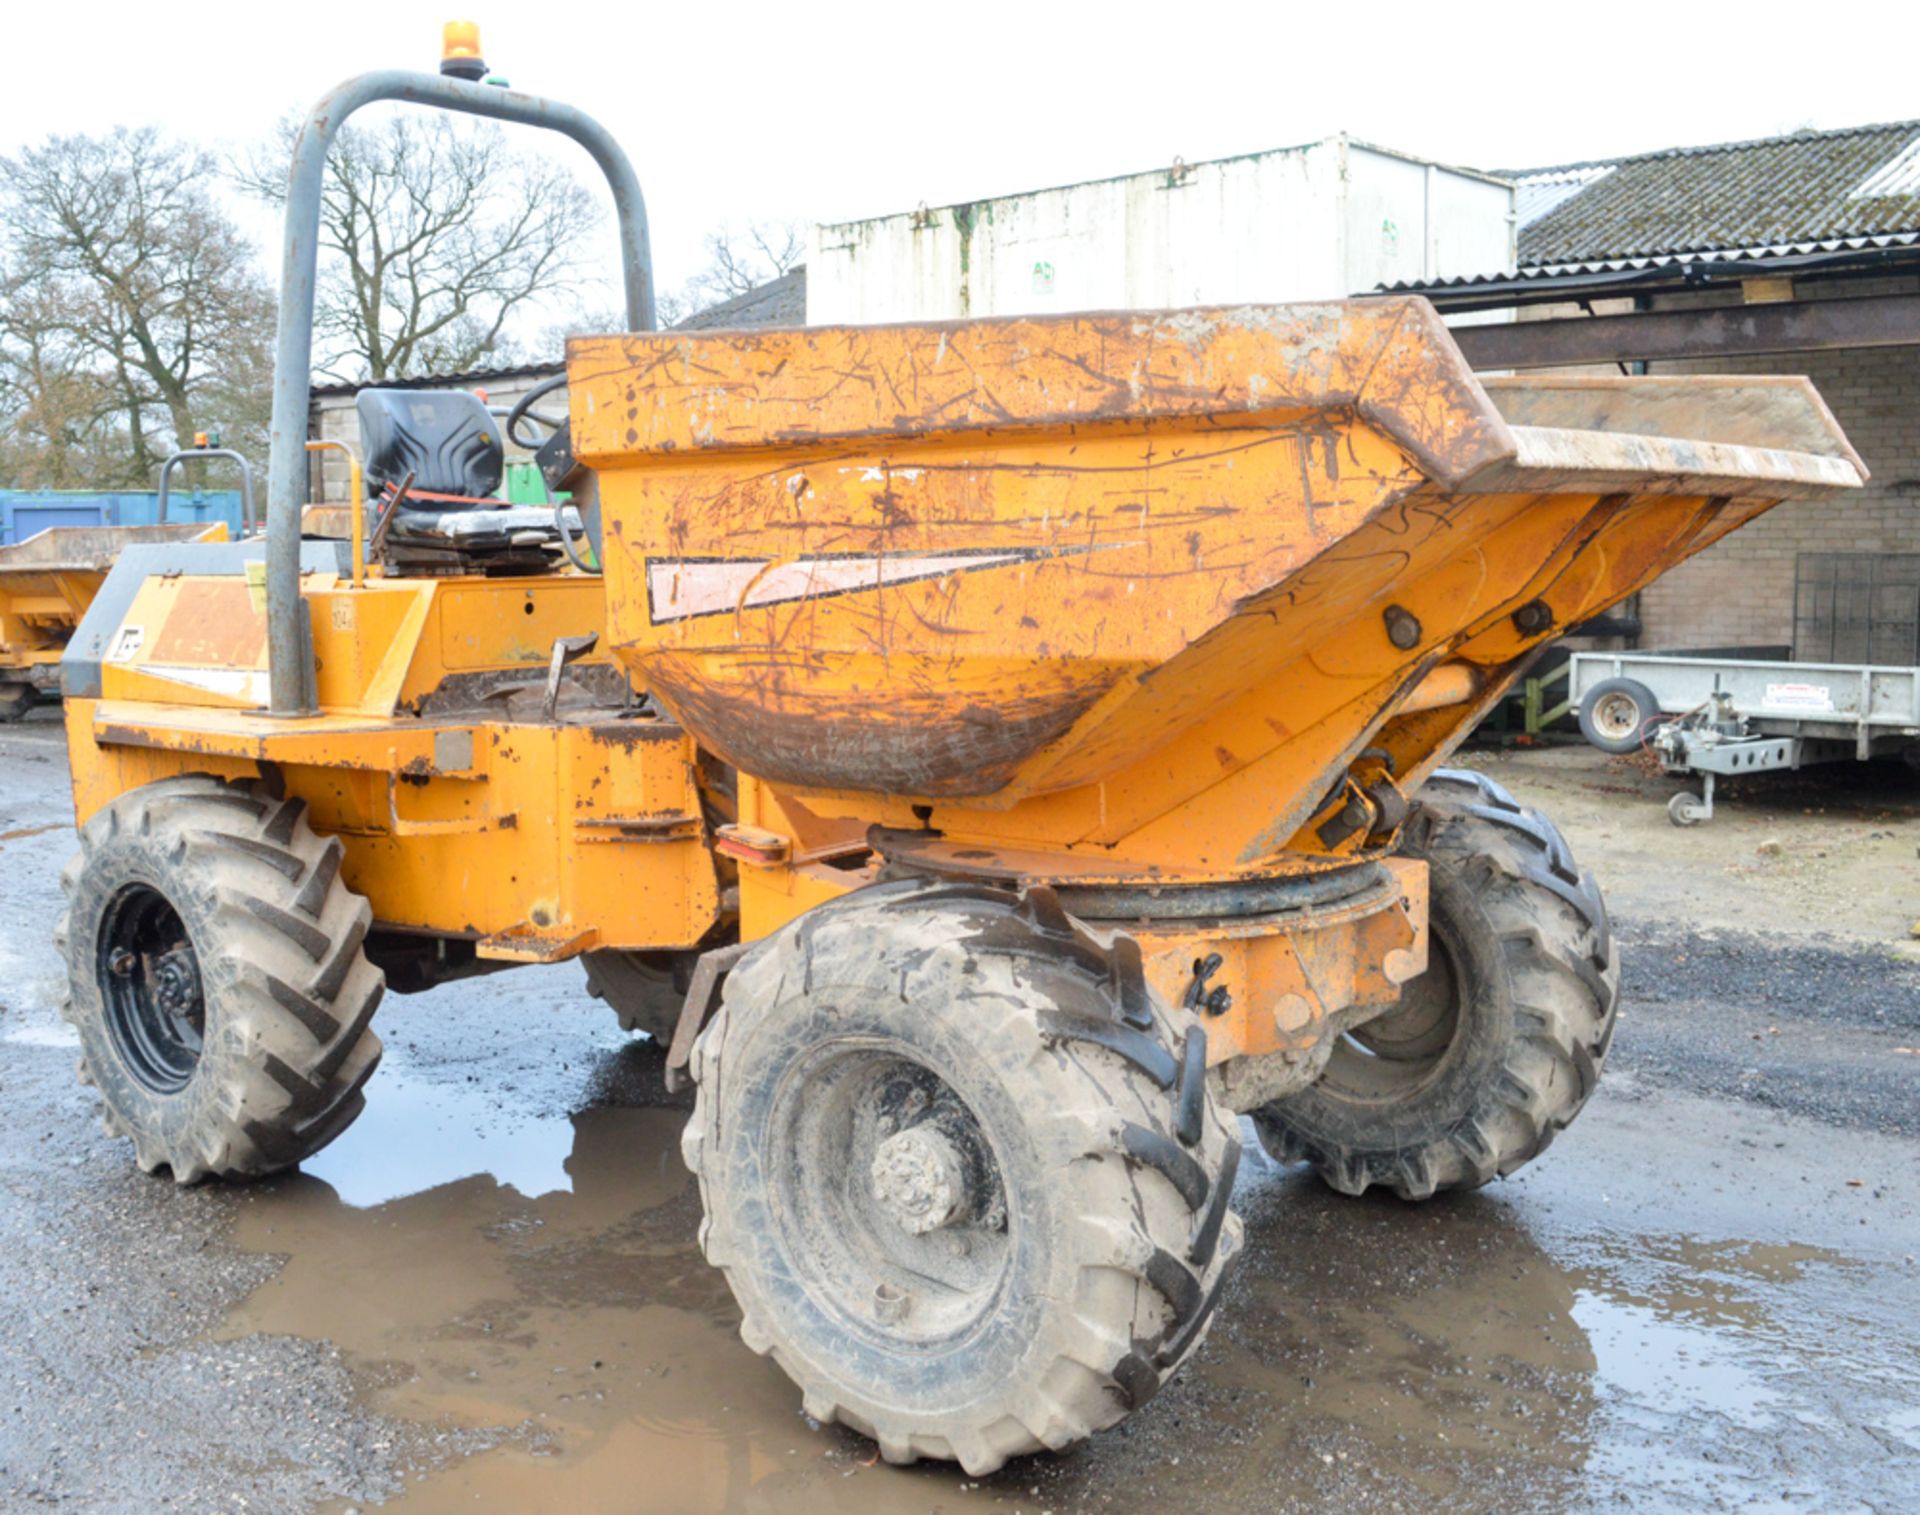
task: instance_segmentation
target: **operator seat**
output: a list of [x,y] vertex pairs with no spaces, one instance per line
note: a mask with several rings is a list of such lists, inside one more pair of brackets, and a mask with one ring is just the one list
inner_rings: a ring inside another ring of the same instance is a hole
[[498,503],[488,498],[499,488],[504,468],[504,448],[499,427],[481,399],[470,391],[372,388],[359,391],[356,404],[368,482],[396,487],[409,471],[415,473],[410,496],[462,499],[473,505]]
[[[542,571],[559,547],[551,508],[510,506],[495,496],[504,472],[503,428],[476,394],[465,390],[371,388],[360,391],[356,400],[368,490],[393,516],[381,539],[394,567],[407,572],[457,572],[478,569],[491,573]],[[410,472],[412,476],[403,498],[393,499]]]

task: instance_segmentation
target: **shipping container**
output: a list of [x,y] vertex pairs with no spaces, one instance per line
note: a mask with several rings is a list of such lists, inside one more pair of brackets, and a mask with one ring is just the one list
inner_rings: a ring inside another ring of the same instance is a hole
[[873,323],[1075,311],[1331,299],[1370,291],[1385,283],[1512,268],[1514,255],[1513,188],[1502,178],[1445,166],[1339,136],[1313,144],[897,215],[814,227],[808,261],[808,324]]
[[[151,491],[39,490],[0,489],[0,546],[23,542],[47,528],[150,525],[158,523],[158,494]],[[242,504],[239,490],[171,489],[168,505],[169,521],[207,524],[223,520],[236,540],[242,530]]]

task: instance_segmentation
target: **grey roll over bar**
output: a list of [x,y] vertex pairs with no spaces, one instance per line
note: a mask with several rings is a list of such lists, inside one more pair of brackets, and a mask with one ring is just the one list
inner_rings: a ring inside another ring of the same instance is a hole
[[652,270],[646,213],[639,183],[623,150],[599,123],[572,107],[534,95],[451,77],[396,70],[368,73],[342,83],[316,103],[295,141],[288,183],[274,381],[266,511],[266,556],[270,715],[301,716],[317,711],[311,630],[300,592],[300,516],[306,484],[306,443],[319,231],[327,154],[342,124],[362,106],[381,101],[404,102],[557,131],[583,146],[603,172],[611,190],[617,215],[627,319],[631,331],[654,329]]
[[157,522],[167,524],[170,495],[170,480],[173,470],[180,464],[194,460],[227,459],[237,464],[240,472],[242,504],[242,537],[254,536],[259,527],[252,484],[252,471],[248,460],[236,450],[219,447],[196,447],[174,451],[161,465],[158,478]]

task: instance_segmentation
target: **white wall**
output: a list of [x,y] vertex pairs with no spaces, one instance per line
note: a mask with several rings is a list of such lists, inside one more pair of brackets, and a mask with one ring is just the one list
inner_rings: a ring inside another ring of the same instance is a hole
[[1512,260],[1511,188],[1502,182],[1406,159],[1339,137],[1321,143],[961,205],[814,228],[808,263],[808,324],[951,319],[973,316],[1338,298],[1391,281],[1508,269]]

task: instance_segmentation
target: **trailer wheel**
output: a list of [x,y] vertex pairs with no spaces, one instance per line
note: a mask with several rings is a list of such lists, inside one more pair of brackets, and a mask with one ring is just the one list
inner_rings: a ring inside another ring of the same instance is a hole
[[705,1200],[702,1247],[733,1288],[747,1345],[774,1357],[801,1389],[807,1414],[872,1436],[889,1462],[952,1458],[978,1476],[1025,1452],[1068,1446],[1116,1422],[1151,1397],[1203,1339],[1241,1233],[1228,1205],[1239,1155],[1233,1123],[1206,1092],[1204,1030],[1172,1016],[1147,985],[1131,939],[1101,940],[1062,913],[1049,890],[1024,896],[978,887],[907,882],[877,885],[808,913],[749,952],[726,980],[722,1006],[697,1043],[691,1067],[700,1089],[683,1147]]
[[1602,751],[1617,755],[1632,753],[1640,748],[1644,731],[1661,713],[1657,699],[1644,683],[1628,678],[1602,680],[1590,690],[1581,705],[1578,718],[1581,732],[1589,743]]
[[1592,874],[1578,869],[1558,829],[1479,773],[1443,769],[1422,788],[1399,850],[1429,862],[1431,886],[1429,970],[1406,986],[1398,1008],[1357,1028],[1335,1046],[1325,1071],[1314,1086],[1253,1113],[1263,1143],[1279,1160],[1308,1162],[1331,1187],[1351,1195],[1382,1184],[1407,1199],[1424,1199],[1441,1190],[1474,1188],[1513,1172],[1541,1153],[1580,1111],[1595,1086],[1612,1036],[1619,975],[1604,904]]
[[668,954],[603,949],[586,952],[582,958],[589,995],[606,1003],[615,1013],[623,1030],[644,1033],[664,1048],[671,1041],[685,997],[685,985],[678,983]]
[[1675,826],[1684,828],[1704,823],[1710,816],[1705,802],[1690,791],[1682,790],[1671,797],[1667,808],[1670,821]]
[[68,908],[54,934],[70,974],[63,1014],[81,1034],[80,1075],[102,1095],[107,1130],[132,1139],[139,1165],[149,1173],[164,1168],[183,1186],[210,1177],[245,1179],[292,1166],[325,1146],[357,1116],[382,1047],[368,1026],[385,984],[362,950],[372,910],[340,880],[341,842],[312,832],[301,801],[271,798],[260,786],[193,776],[165,780],[128,792],[98,812],[80,832],[81,850],[61,875]]
[[7,682],[0,684],[0,723],[13,723],[22,720],[38,702],[38,691],[31,683]]

